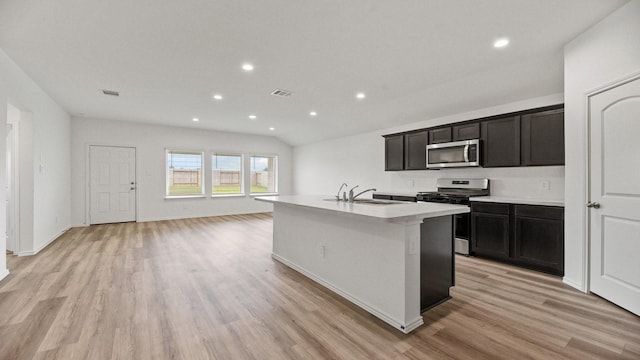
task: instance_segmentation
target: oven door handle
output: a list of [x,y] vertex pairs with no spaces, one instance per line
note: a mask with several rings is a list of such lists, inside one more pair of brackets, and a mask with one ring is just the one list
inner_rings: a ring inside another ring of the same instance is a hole
[[467,144],[466,146],[465,144],[463,155],[464,153],[464,160],[465,162],[469,162],[469,147],[471,147]]

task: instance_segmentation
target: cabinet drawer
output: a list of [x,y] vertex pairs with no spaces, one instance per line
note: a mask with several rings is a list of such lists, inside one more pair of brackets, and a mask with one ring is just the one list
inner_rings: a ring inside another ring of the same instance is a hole
[[478,212],[487,213],[498,214],[509,215],[509,204],[501,203],[476,202],[471,202],[471,212]]
[[515,213],[516,217],[526,217],[546,219],[557,220],[564,220],[564,209],[560,207],[539,206],[531,205],[515,205]]

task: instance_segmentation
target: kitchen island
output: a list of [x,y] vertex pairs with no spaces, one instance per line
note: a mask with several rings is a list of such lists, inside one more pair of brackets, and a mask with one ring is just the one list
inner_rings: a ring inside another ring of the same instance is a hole
[[[424,323],[420,311],[448,299],[453,274],[452,215],[469,212],[468,206],[432,203],[410,203],[368,199],[353,203],[316,196],[268,196],[255,199],[273,204],[273,246],[272,257],[328,288],[404,333],[408,333]],[[446,291],[442,291],[443,282]]]

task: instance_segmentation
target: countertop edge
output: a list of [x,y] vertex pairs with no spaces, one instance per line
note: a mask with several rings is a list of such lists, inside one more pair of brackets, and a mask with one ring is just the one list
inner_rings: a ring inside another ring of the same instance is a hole
[[[295,202],[281,200],[274,197],[256,197],[255,200],[279,205],[299,207],[311,209],[328,213],[337,214],[364,219],[373,220],[380,222],[385,222],[394,223],[398,222],[421,221],[422,219],[429,218],[452,215],[463,213],[469,213],[470,211],[469,207],[453,205],[456,209],[450,209],[432,210],[427,212],[421,211],[414,213],[395,216],[383,216],[346,211],[321,207],[314,206],[310,204],[295,203]],[[356,204],[356,206],[370,206],[372,205]],[[407,205],[418,204],[411,202],[407,202]],[[399,207],[405,204],[400,204]]]
[[527,205],[553,206],[558,207],[565,207],[564,201],[560,200],[544,199],[515,198],[510,197],[494,196],[478,196],[470,198],[470,202],[484,202],[505,203]]

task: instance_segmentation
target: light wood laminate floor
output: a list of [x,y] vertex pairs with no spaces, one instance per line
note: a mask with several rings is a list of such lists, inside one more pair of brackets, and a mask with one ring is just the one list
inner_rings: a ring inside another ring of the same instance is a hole
[[0,359],[399,359],[640,359],[640,318],[592,295],[583,294],[561,283],[559,278],[478,259],[456,257],[456,286],[452,291],[452,299],[424,314],[425,325],[407,336],[298,273],[271,259],[272,220],[270,214],[257,214],[168,221],[103,225],[72,229],[35,257],[8,257],[11,274],[0,283]]

